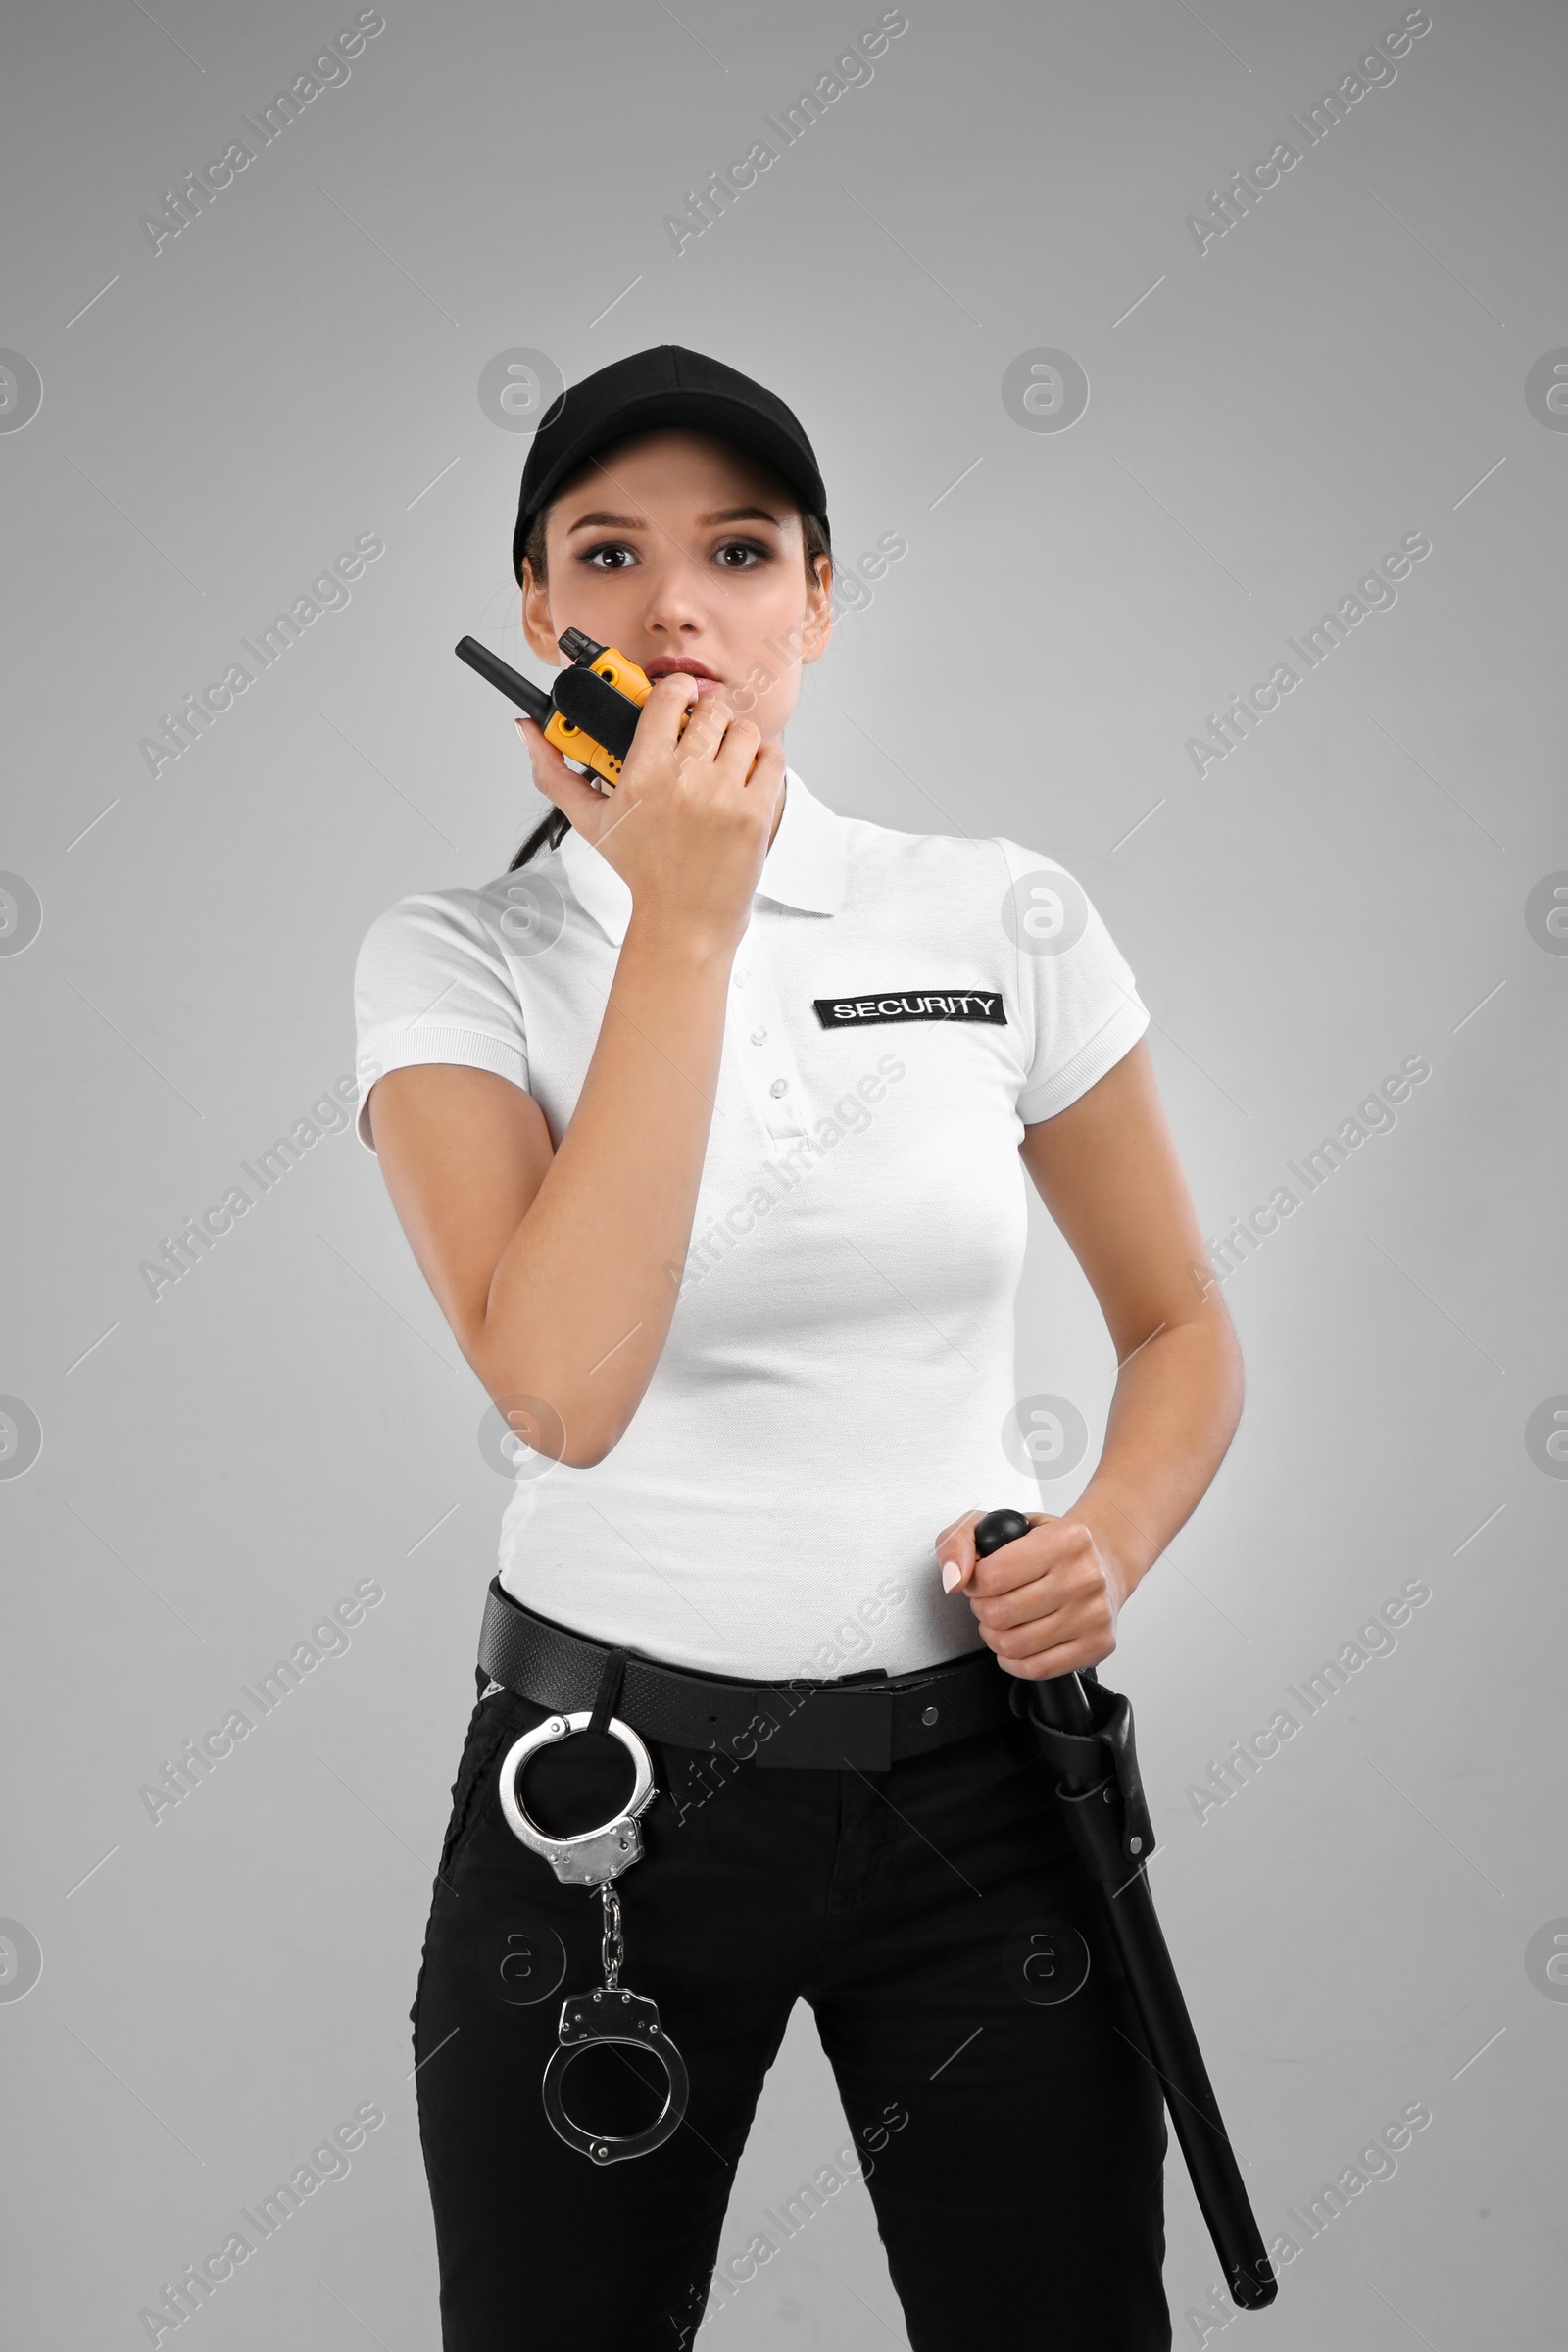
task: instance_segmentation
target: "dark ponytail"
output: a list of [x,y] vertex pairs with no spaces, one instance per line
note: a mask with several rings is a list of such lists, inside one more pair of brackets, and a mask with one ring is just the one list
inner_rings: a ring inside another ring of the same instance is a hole
[[[507,871],[515,871],[535,858],[543,849],[555,850],[572,827],[564,813],[554,807],[523,843],[513,858]],[[801,509],[806,572],[809,582],[817,582],[816,558],[826,554],[831,564],[831,548],[826,522],[815,514]],[[543,582],[546,577],[546,509],[534,517],[522,552],[536,581]]]
[[542,848],[553,850],[557,848],[570,829],[569,821],[562,810],[552,808],[548,815],[518,849],[512,860],[508,870],[514,871],[531,860]]

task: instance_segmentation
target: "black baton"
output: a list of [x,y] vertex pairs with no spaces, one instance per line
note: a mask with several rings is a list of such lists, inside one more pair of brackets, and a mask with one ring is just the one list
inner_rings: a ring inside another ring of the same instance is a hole
[[[1234,2303],[1247,2310],[1272,2304],[1279,2285],[1257,2227],[1152,1900],[1145,1868],[1155,1841],[1138,1772],[1129,1701],[1102,1688],[1091,1671],[1032,1681],[1016,1677],[1010,1697],[1014,1712],[1030,1721],[1057,1776],[1056,1792],[1077,1855],[1102,1894],[1106,1921],[1124,1970],[1149,2058],[1162,2082],[1167,2108]],[[1023,1513],[1001,1508],[982,1517],[974,1532],[976,1553],[983,1558],[1030,1531]]]

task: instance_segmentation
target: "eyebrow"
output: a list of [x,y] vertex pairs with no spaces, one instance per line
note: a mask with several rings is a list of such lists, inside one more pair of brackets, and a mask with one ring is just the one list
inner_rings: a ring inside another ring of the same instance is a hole
[[[645,517],[616,514],[606,511],[595,511],[578,518],[568,529],[567,536],[587,528],[610,527],[631,529],[650,527]],[[715,512],[698,517],[699,527],[710,527],[717,524],[748,519],[763,521],[777,526],[779,517],[761,506],[748,505]]]
[[746,505],[720,511],[699,517],[700,524],[706,526],[746,519],[758,519],[776,524],[778,517],[768,510],[757,505]]
[[614,514],[604,511],[596,511],[582,516],[570,526],[570,533],[584,528],[607,526],[629,528],[641,527],[642,518]]

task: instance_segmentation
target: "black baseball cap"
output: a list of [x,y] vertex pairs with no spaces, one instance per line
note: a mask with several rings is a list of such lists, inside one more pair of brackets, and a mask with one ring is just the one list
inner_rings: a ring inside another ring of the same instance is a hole
[[773,392],[720,362],[674,345],[663,345],[617,360],[566,389],[550,408],[533,436],[523,472],[514,545],[514,571],[520,583],[524,544],[532,521],[569,475],[600,449],[630,434],[675,426],[704,431],[739,446],[769,464],[800,496],[805,507],[827,524],[825,491],[810,443],[794,413]]

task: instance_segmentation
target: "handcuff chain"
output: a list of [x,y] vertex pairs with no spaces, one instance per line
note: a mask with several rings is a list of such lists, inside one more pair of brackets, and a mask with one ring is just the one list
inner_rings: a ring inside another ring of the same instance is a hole
[[624,1957],[620,1903],[612,1881],[605,1881],[598,1889],[604,1908],[604,1927],[602,1940],[602,1965],[604,1970],[606,1990],[612,1991],[619,1988],[619,1973]]

